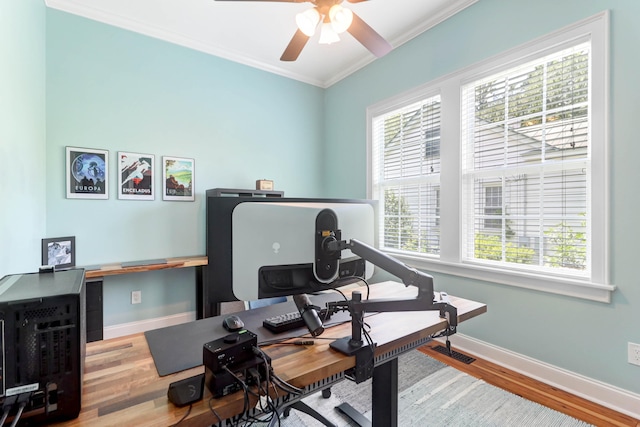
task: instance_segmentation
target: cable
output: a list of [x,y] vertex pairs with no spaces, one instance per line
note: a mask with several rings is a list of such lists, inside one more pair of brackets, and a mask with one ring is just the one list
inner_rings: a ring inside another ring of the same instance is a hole
[[10,427],[15,427],[17,424],[30,397],[31,393],[32,392],[28,392],[18,395],[17,403],[19,406],[18,411],[11,424]]
[[341,290],[337,289],[332,289],[333,291],[338,293],[342,295],[343,299],[346,301],[348,301],[348,298],[347,297]]
[[243,409],[241,413],[243,414],[247,413],[247,412],[249,408],[249,398],[248,394],[249,394],[248,388],[245,382],[242,380],[233,372],[225,365],[223,368],[225,370],[236,379],[243,388],[244,392],[244,396]]
[[[271,398],[268,394],[268,388],[263,390],[261,383],[259,379],[259,373],[253,368],[254,371],[253,376],[257,376],[257,380],[256,387],[258,391],[257,396],[254,392],[250,392],[259,399],[258,402],[260,406],[260,411],[264,414],[269,416],[265,418],[261,418],[250,416],[251,422],[271,422],[274,416],[277,416],[277,408],[275,404]],[[264,407],[261,397],[265,397],[266,399],[267,408]],[[280,422],[278,419],[278,423]]]
[[305,333],[297,336],[283,336],[282,338],[278,338],[270,340],[260,342],[257,344],[259,347],[263,346],[267,346],[277,344],[288,344],[283,341],[287,341],[293,339],[302,338],[310,334],[306,333]]
[[1,419],[0,420],[0,427],[2,427],[11,409],[15,403],[17,399],[17,395],[11,395],[13,396],[8,396],[4,401],[2,407],[3,405],[3,414]]
[[222,419],[215,409],[216,408],[213,408],[212,402],[214,398],[213,396],[209,399],[208,404],[209,408],[213,415],[217,417],[218,421],[218,424],[222,424]]
[[[265,378],[266,388],[262,389],[262,383],[259,370],[255,367],[248,370],[248,374],[254,379],[258,394],[253,393],[250,389],[250,393],[258,398],[258,402],[260,406],[260,411],[265,415],[270,415],[265,418],[259,418],[247,415],[252,424],[255,422],[271,422],[274,416],[278,417],[278,424],[280,424],[280,420],[278,416],[278,411],[275,403],[268,393],[268,388],[270,384],[271,380],[269,376],[271,368],[265,354],[259,349],[254,350],[254,354],[260,355],[264,365],[265,373]],[[262,395],[266,398],[266,409],[263,404]],[[274,385],[274,391],[277,396],[277,390]]]
[[363,277],[359,277],[359,278],[365,285],[367,289],[367,293],[365,299],[366,300],[370,299],[369,298],[370,292],[370,286],[367,280]]
[[[369,348],[370,356],[370,361],[372,368],[375,364],[375,344],[372,339],[370,335],[368,330],[364,327],[366,323],[363,320],[363,318],[355,317],[355,319],[352,315],[352,320],[356,320],[364,336],[367,343],[367,347]],[[345,377],[353,381],[358,381],[357,376],[347,376]],[[364,345],[363,344],[359,351],[363,350]],[[358,365],[357,358],[356,356],[356,365]],[[356,369],[357,372],[357,366]]]
[[289,393],[292,394],[300,395],[304,393],[303,389],[301,389],[297,387],[292,385],[279,377],[275,374],[272,374],[273,382],[277,384],[280,388]]
[[[276,388],[275,384],[271,378],[271,374],[274,374],[271,366],[264,351],[258,347],[254,347],[253,350],[254,354],[255,354],[262,358],[265,368],[265,372],[267,388],[267,396],[268,394],[268,388],[270,384],[274,392],[275,398],[278,399],[279,397],[278,389]],[[274,410],[277,415],[277,408],[274,403]],[[279,416],[278,418],[278,423],[280,424]]]
[[183,421],[187,418],[190,413],[192,409],[193,404],[190,404],[188,409],[187,411],[179,421],[171,426],[171,427],[175,427],[177,426]]
[[259,355],[264,361],[267,374],[267,382],[269,382],[269,375],[271,372],[271,377],[277,381],[279,386],[284,390],[290,393],[297,394],[302,394],[303,390],[288,383],[280,378],[274,373],[271,371],[270,366],[267,360],[266,354],[258,347],[253,347],[254,354]]

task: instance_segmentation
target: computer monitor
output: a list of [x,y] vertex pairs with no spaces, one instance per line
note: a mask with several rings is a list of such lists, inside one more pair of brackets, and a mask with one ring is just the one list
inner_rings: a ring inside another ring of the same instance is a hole
[[205,304],[239,300],[249,301],[258,299],[309,293],[331,288],[362,278],[369,279],[373,273],[373,265],[344,250],[335,274],[326,275],[316,270],[324,268],[315,264],[316,219],[329,211],[337,220],[337,227],[341,232],[341,239],[346,240],[354,238],[371,245],[375,244],[376,202],[369,200],[345,199],[315,199],[211,196],[207,198],[207,246],[208,264],[205,277]]

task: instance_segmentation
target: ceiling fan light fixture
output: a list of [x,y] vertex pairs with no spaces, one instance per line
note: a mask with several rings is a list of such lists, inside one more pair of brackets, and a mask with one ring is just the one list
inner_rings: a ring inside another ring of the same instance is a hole
[[327,22],[323,22],[321,28],[320,37],[318,43],[321,44],[331,44],[340,41],[338,34],[334,30],[331,23]]
[[352,23],[353,19],[353,12],[349,9],[342,7],[339,3],[331,7],[329,11],[329,15],[332,26],[335,33],[339,34],[345,32],[349,28]]
[[296,14],[296,23],[299,29],[306,35],[310,37],[314,35],[317,26],[320,20],[320,16],[318,12],[315,8],[312,8],[300,13]]

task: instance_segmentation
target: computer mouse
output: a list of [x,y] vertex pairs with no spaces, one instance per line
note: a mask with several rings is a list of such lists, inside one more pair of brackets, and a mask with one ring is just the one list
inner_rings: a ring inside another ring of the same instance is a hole
[[236,315],[228,315],[223,321],[223,325],[225,329],[231,332],[241,330],[244,326],[244,324],[242,320]]

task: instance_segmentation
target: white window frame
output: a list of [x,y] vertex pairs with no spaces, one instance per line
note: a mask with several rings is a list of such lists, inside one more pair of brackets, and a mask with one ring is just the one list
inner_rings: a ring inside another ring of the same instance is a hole
[[[373,122],[375,118],[436,94],[441,95],[440,198],[440,255],[435,257],[399,251],[388,251],[392,255],[417,268],[462,277],[609,303],[615,287],[609,283],[609,150],[608,146],[609,80],[609,12],[605,11],[591,17],[493,57],[371,106],[367,110],[367,196],[373,198],[372,164]],[[533,272],[515,268],[478,265],[463,262],[462,218],[461,147],[461,90],[465,84],[500,71],[514,67],[581,41],[591,41],[590,131],[591,169],[589,199],[591,203],[591,221],[589,255],[591,273],[589,277],[575,277],[549,272]]]

